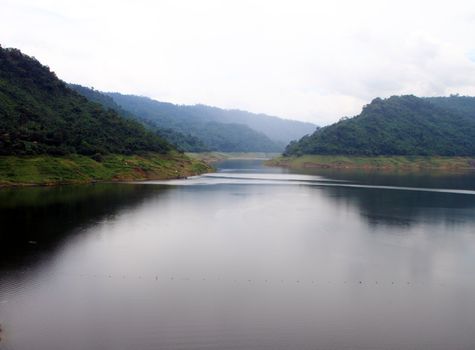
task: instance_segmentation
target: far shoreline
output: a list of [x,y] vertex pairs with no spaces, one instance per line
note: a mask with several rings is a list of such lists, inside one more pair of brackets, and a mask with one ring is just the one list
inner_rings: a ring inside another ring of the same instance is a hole
[[274,158],[265,162],[267,166],[281,167],[298,170],[309,169],[356,169],[362,170],[411,171],[427,171],[431,170],[446,171],[475,170],[475,157],[460,157],[456,156],[452,157],[442,156],[359,156],[337,155],[304,155],[297,157],[288,157],[282,156]]
[[218,162],[228,160],[261,160],[265,161],[273,159],[281,155],[281,153],[269,152],[224,152],[213,151],[209,152],[188,152],[185,154],[191,158],[199,160],[209,164],[217,163]]

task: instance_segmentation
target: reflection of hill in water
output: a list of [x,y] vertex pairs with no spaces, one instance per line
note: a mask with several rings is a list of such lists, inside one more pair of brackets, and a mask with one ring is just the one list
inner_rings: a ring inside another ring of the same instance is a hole
[[8,262],[8,264],[18,264],[21,260],[25,263],[41,254],[49,253],[68,237],[97,222],[115,214],[119,211],[134,207],[154,195],[163,190],[156,186],[144,186],[120,184],[96,184],[47,188],[43,187],[6,189],[0,190],[0,220],[2,227],[0,238],[0,245],[3,249],[0,260],[0,268]]
[[323,187],[321,191],[338,204],[357,207],[360,214],[370,225],[374,226],[378,225],[405,226],[422,223],[456,225],[471,224],[475,223],[475,195],[414,191],[405,191],[367,188]]

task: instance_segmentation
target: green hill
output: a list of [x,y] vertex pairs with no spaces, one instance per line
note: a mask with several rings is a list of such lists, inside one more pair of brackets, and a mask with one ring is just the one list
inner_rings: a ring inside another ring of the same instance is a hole
[[471,117],[475,118],[475,97],[455,95],[451,95],[450,97],[428,97],[422,98],[425,100],[436,106],[443,108],[461,113]]
[[178,132],[172,129],[161,128],[156,122],[138,117],[132,113],[124,109],[120,106],[109,96],[96,90],[75,84],[68,84],[69,87],[85,97],[89,100],[100,104],[107,109],[112,109],[118,112],[122,116],[139,121],[147,128],[151,130],[156,134],[180,150],[186,152],[204,152],[209,151],[208,147],[196,137],[191,135]]
[[305,154],[326,155],[383,156],[475,156],[475,98],[455,96],[430,98],[420,98],[412,96],[394,96],[387,99],[376,98],[369,104],[365,106],[360,114],[352,118],[345,118],[334,124],[319,129],[314,133],[288,145],[284,153],[287,156],[300,156]]
[[15,49],[5,49],[0,47],[0,155],[26,155],[41,154],[62,155],[75,153],[86,155],[113,153],[129,154],[148,151],[166,153],[172,149],[168,143],[147,130],[135,121],[124,119],[112,110],[104,110],[100,105],[93,103],[69,88],[48,69],[33,58],[25,55]]
[[100,104],[92,102],[71,89],[46,67],[33,58],[23,54],[18,49],[7,49],[0,47],[0,185],[19,184],[47,184],[94,181],[101,180],[164,178],[185,176],[209,170],[206,166],[179,153],[167,142],[136,121],[121,117],[115,110],[103,108]]
[[205,105],[200,104],[191,106],[174,106],[179,108],[182,113],[196,120],[211,121],[223,123],[239,124],[243,124],[256,131],[262,133],[275,142],[282,144],[286,144],[305,135],[315,131],[316,125],[311,123],[285,119],[264,114],[257,114],[235,109],[227,110]]
[[212,151],[237,152],[280,152],[290,140],[298,138],[315,130],[315,125],[308,123],[293,121],[265,115],[236,110],[228,110],[202,105],[189,106],[185,105],[178,105],[157,101],[144,97],[114,93],[108,93],[121,107],[142,119],[154,123],[163,128],[170,129],[185,134],[189,134],[199,139]]

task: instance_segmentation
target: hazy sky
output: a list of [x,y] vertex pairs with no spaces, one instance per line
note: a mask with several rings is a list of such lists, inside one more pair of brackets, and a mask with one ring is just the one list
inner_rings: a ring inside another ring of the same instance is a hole
[[185,104],[203,103],[228,108],[238,108],[312,122],[322,125],[359,113],[362,106],[378,96],[385,97],[396,94],[445,95],[452,93],[475,95],[475,1],[402,1],[334,1],[195,0],[183,1],[33,0],[0,0],[0,44],[5,47],[16,47],[47,65],[62,79],[103,90],[145,95],[159,100]]

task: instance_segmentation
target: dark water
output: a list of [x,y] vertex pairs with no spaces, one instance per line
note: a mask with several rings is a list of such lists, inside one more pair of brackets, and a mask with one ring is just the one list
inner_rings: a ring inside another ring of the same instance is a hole
[[475,349],[475,174],[408,174],[344,173],[292,174],[280,169],[263,168],[259,161],[228,161],[222,163],[220,172],[187,180],[138,184],[106,184],[52,188],[6,189],[0,191],[0,322],[2,326],[0,349],[18,350],[43,349],[431,349]]

